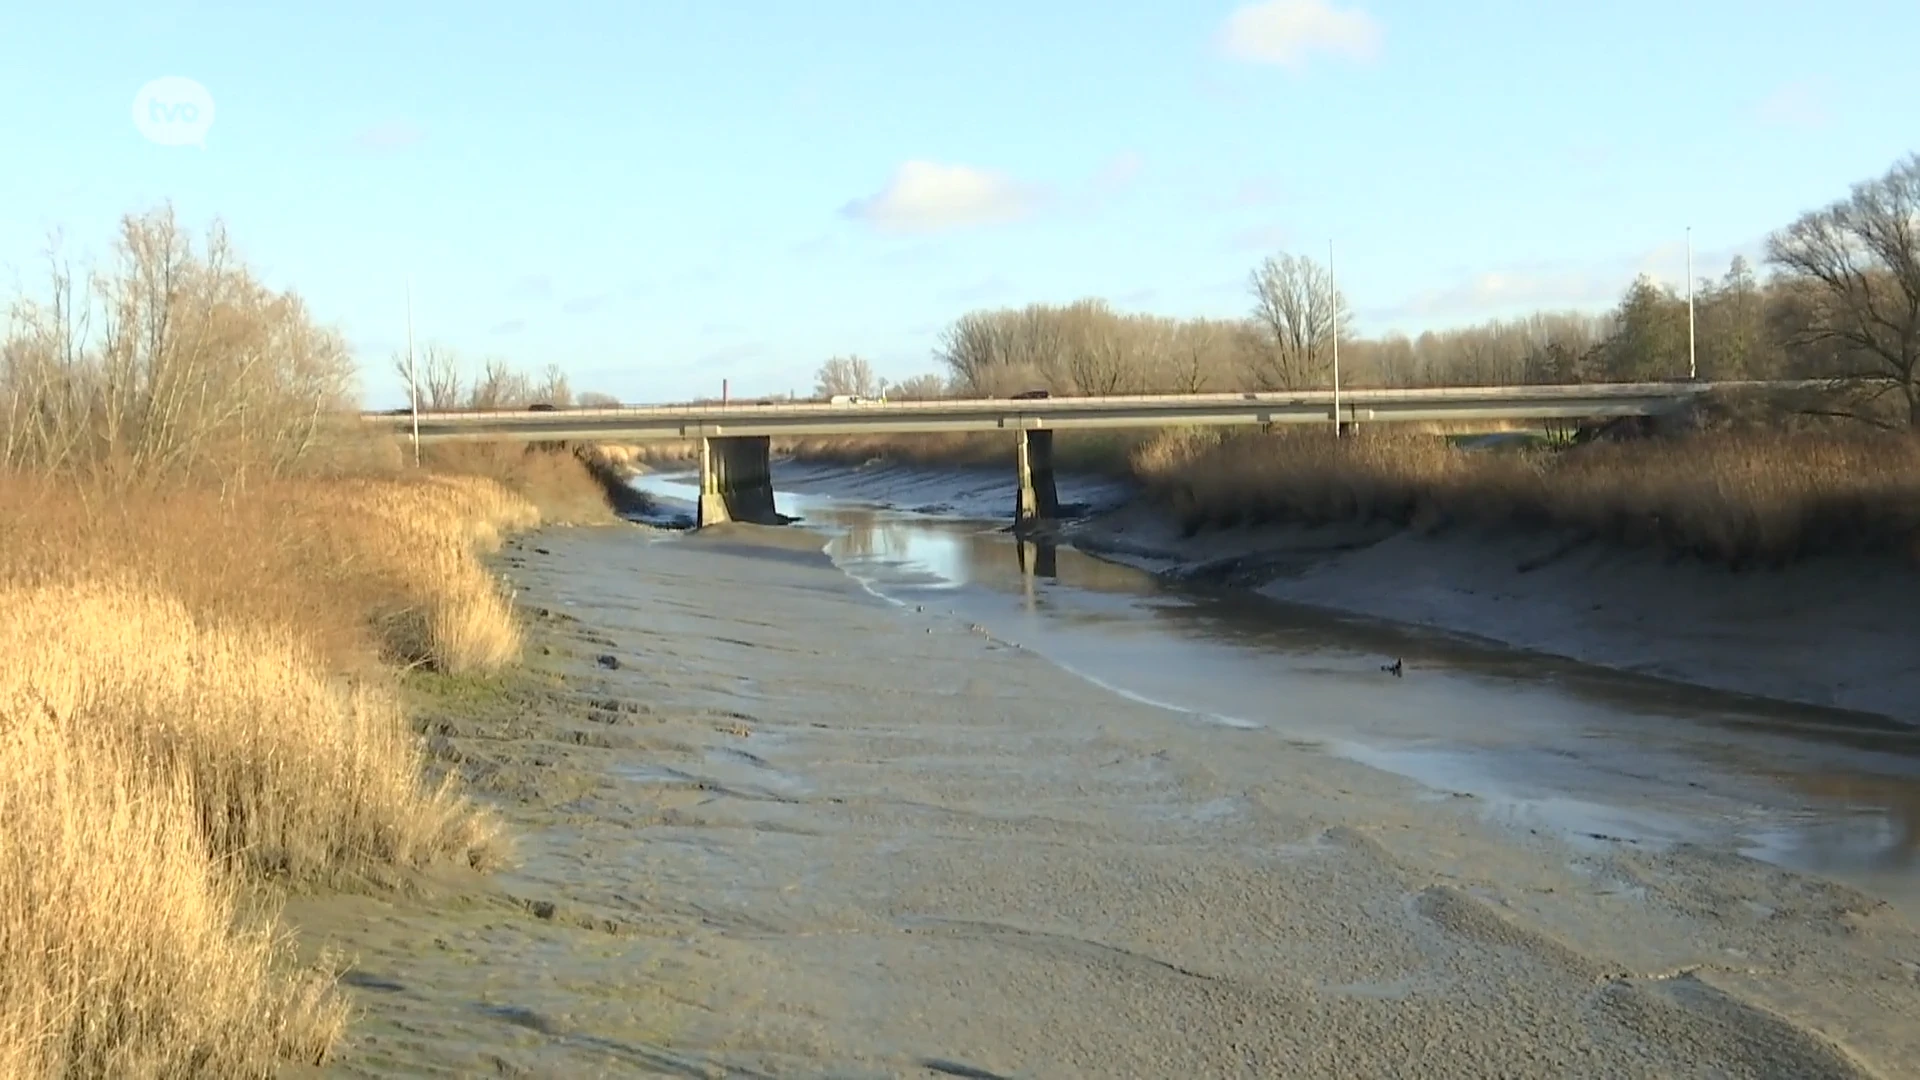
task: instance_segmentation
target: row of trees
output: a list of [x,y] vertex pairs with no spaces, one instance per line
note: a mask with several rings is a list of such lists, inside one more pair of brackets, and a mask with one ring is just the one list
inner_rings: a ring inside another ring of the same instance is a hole
[[556,364],[549,364],[536,375],[521,371],[502,358],[486,358],[475,371],[455,350],[438,343],[428,343],[410,359],[405,353],[392,357],[392,366],[402,388],[416,396],[421,411],[469,409],[522,409],[532,405],[598,407],[619,405],[617,397],[592,391],[575,393],[565,372]]
[[[1352,312],[1322,264],[1285,253],[1266,259],[1249,274],[1250,311],[1243,319],[1183,319],[1119,312],[1100,300],[975,311],[961,316],[943,332],[936,354],[945,374],[911,380],[914,391],[993,395],[1043,387],[1057,394],[1172,393],[1329,387],[1337,332],[1342,385],[1384,387],[1685,379],[1689,371],[1687,303],[1675,290],[1641,276],[1612,311],[1544,313],[1456,330],[1362,337],[1355,334]],[[1723,277],[1695,285],[1695,330],[1698,377],[1710,380],[1827,378],[1852,387],[1920,427],[1920,155],[1914,155],[1826,208],[1805,215],[1767,241],[1771,275],[1763,282],[1744,258],[1735,258]],[[822,393],[878,392],[882,388],[863,359],[835,358],[819,374]]]
[[[359,389],[357,366],[342,335],[315,322],[298,294],[270,289],[240,260],[218,222],[197,238],[181,227],[170,205],[123,219],[109,258],[99,265],[77,270],[55,246],[48,252],[46,286],[40,295],[15,299],[0,330],[0,467],[58,471],[145,482],[168,476],[215,475],[229,482],[285,474],[322,458],[335,463],[364,445],[352,425]],[[428,344],[413,364],[422,409],[523,408],[531,404],[609,405],[618,403],[606,394],[576,394],[557,366],[529,375],[496,358],[471,366],[444,345]],[[409,364],[401,356],[394,361],[405,388]]]
[[48,288],[40,298],[13,302],[0,341],[0,466],[117,473],[133,477],[218,471],[243,478],[249,471],[284,472],[309,458],[355,403],[357,371],[342,336],[315,323],[298,295],[267,288],[237,259],[223,229],[216,223],[199,242],[179,226],[170,207],[124,218],[108,262],[79,272],[55,249],[48,252]]
[[864,397],[887,397],[899,400],[925,400],[945,396],[949,389],[946,379],[938,374],[924,374],[896,382],[891,382],[877,375],[870,360],[856,355],[830,357],[818,370],[815,377],[815,396],[823,398],[844,395]]

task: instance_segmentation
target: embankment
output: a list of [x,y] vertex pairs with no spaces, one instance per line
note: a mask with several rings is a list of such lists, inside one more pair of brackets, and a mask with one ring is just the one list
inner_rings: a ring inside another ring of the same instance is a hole
[[[1096,491],[1091,516],[1067,526],[1062,536],[1084,550],[1178,578],[1256,590],[1278,600],[1415,625],[1701,686],[1920,721],[1920,543],[1920,442],[1906,437],[1806,432],[1715,431],[1522,452],[1465,449],[1429,435],[1377,430],[1337,442],[1318,433],[1231,436],[1175,431],[1132,445],[1124,484],[1110,470],[1063,483]],[[861,447],[870,465],[832,478],[815,466],[799,473],[809,489],[891,503],[904,509],[941,506],[929,478],[939,455]],[[967,472],[965,507],[993,511],[1011,496],[1011,473]],[[812,454],[834,463],[846,454]]]
[[387,893],[425,873],[462,875],[500,863],[508,847],[496,816],[435,779],[403,704],[401,670],[431,670],[457,681],[496,672],[518,661],[523,639],[510,596],[479,558],[507,534],[546,522],[614,520],[597,478],[567,455],[518,453],[464,463],[458,476],[401,470],[279,479],[227,490],[183,480],[120,483],[2,470],[0,477],[0,668],[0,924],[0,1077],[258,1076],[330,1058],[346,1031],[349,1011],[332,958],[297,961],[272,913],[289,894]]
[[[348,1075],[1011,1076],[1904,1076],[1920,1051],[1920,989],[1901,966],[1920,944],[1900,910],[1866,893],[1701,846],[1568,845],[1547,832],[1487,827],[1488,802],[1460,792],[1441,800],[1280,728],[1194,724],[1100,688],[952,613],[876,604],[793,532],[735,526],[648,542],[605,530],[556,531],[508,543],[501,559],[529,614],[527,676],[446,695],[433,718],[436,754],[497,800],[521,841],[522,864],[483,894],[324,904],[351,954],[367,1015],[338,1065]],[[1420,708],[1420,682],[1372,678],[1352,689]]]
[[1274,599],[1444,631],[1583,662],[1736,693],[1874,713],[1920,724],[1920,577],[1909,564],[1883,557],[1809,559],[1781,568],[1741,570],[1614,545],[1572,533],[1473,529],[1434,535],[1389,524],[1271,525],[1184,536],[1172,514],[1152,503],[1140,502],[1072,526],[1068,536],[1082,550],[1182,579],[1254,589]]

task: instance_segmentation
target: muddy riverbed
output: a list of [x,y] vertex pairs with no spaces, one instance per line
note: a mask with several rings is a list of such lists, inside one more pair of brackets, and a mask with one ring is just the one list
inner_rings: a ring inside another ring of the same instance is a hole
[[[1902,1076],[1920,1059],[1920,946],[1901,894],[1912,847],[1892,804],[1799,789],[1828,775],[1905,790],[1903,734],[1812,712],[1788,713],[1531,666],[1451,642],[1283,619],[1160,592],[1137,570],[1014,547],[981,527],[874,520],[865,532],[841,523],[832,564],[814,533],[747,529],[693,536],[634,529],[556,530],[515,542],[503,562],[533,628],[527,673],[498,684],[422,685],[421,706],[437,755],[499,806],[520,837],[517,866],[488,879],[445,877],[395,895],[301,900],[288,910],[307,950],[340,949],[362,1017],[332,1075],[1113,1077],[1459,1075]],[[1389,654],[1412,658],[1403,679],[1378,670]]]

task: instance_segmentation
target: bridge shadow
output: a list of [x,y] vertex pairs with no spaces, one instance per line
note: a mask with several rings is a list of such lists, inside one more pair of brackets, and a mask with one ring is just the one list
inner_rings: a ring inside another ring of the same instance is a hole
[[1017,564],[1023,577],[1036,577],[1057,581],[1059,577],[1058,562],[1058,543],[1048,539],[1019,539],[1014,542]]
[[965,1080],[1012,1080],[1011,1077],[962,1063],[944,1059],[932,1058],[924,1058],[920,1063],[922,1067],[932,1072]]

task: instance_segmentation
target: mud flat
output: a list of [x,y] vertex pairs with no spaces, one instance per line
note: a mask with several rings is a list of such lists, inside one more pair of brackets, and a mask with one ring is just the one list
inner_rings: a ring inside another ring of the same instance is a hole
[[[1093,512],[1065,529],[1062,537],[1083,551],[1167,576],[1244,588],[1277,600],[1447,632],[1497,644],[1711,689],[1920,721],[1920,566],[1890,559],[1816,559],[1783,569],[1734,570],[1561,536],[1453,533],[1427,537],[1390,526],[1260,527],[1214,530],[1190,537],[1130,485],[1108,479],[1061,476],[1061,499]],[[864,467],[790,463],[779,471],[782,486],[911,510],[1004,517],[1014,496],[1008,470],[948,470],[881,464]]]
[[1722,690],[1920,721],[1920,567],[1891,559],[1816,559],[1779,569],[1735,570],[1557,535],[1468,534],[1422,535],[1390,527],[1278,526],[1222,530],[1186,537],[1166,514],[1143,502],[1081,522],[1069,531],[1073,542],[1084,550],[1175,576],[1216,580],[1245,586],[1275,599],[1449,631],[1574,660]]
[[1275,731],[1221,728],[1110,694],[942,612],[886,604],[849,583],[800,531],[738,530],[652,541],[641,530],[560,530],[515,544],[506,560],[534,632],[529,673],[508,682],[419,686],[435,754],[502,807],[520,835],[518,866],[492,878],[426,880],[397,895],[300,900],[289,911],[306,949],[342,955],[361,1016],[333,1075],[1001,1077],[1374,1076],[1900,1076],[1920,1062],[1920,936],[1894,909],[1866,894],[1705,847],[1573,849],[1551,838],[1490,829],[1465,798],[1438,796]]

